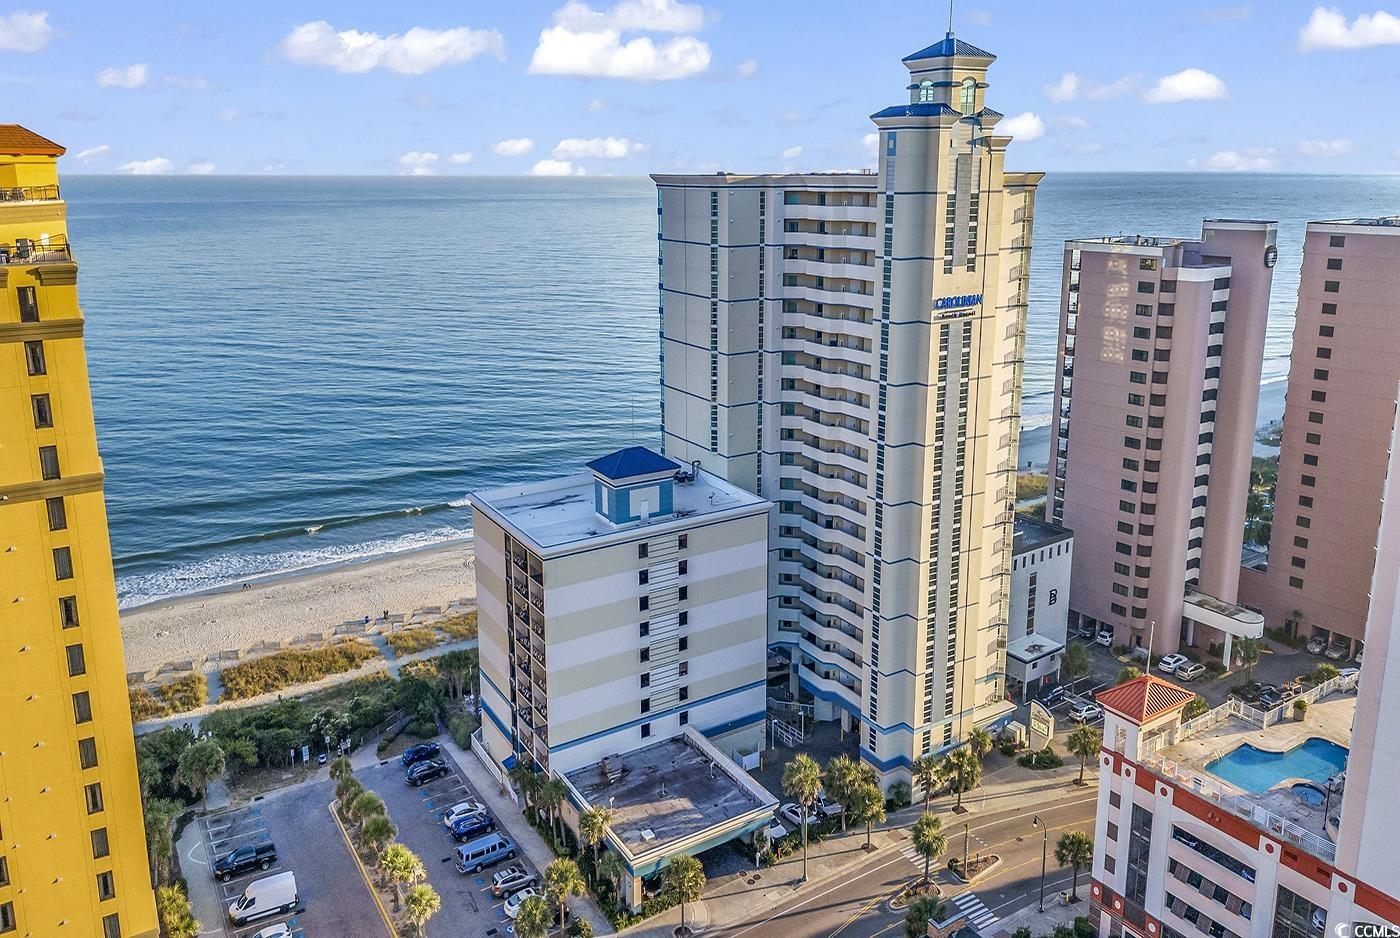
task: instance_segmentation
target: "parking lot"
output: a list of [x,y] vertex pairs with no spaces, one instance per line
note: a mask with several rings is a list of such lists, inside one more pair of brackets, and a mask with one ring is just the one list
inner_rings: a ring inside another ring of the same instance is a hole
[[[383,798],[390,816],[399,829],[398,840],[422,859],[430,883],[442,898],[442,911],[427,925],[427,938],[459,938],[463,935],[482,936],[505,936],[513,933],[503,909],[504,901],[491,896],[491,874],[515,863],[539,874],[519,850],[515,858],[475,874],[458,874],[454,865],[456,843],[442,821],[443,812],[461,801],[482,800],[446,751],[440,756],[451,770],[447,775],[414,789],[405,780],[403,766],[397,757],[356,773],[360,782]],[[498,831],[516,841],[509,828],[522,826],[527,822],[518,814],[511,817],[494,817]]]
[[334,794],[328,781],[300,785],[252,804],[215,813],[198,820],[204,854],[202,862],[186,867],[187,876],[212,877],[213,860],[246,845],[273,842],[278,854],[267,870],[254,869],[224,883],[215,881],[211,884],[224,910],[253,880],[287,871],[295,873],[301,906],[289,914],[274,914],[241,927],[233,926],[222,913],[215,919],[206,912],[202,916],[204,935],[223,935],[227,938],[248,938],[271,926],[285,924],[294,938],[337,938],[348,935],[378,934],[371,929],[383,920],[327,808]]

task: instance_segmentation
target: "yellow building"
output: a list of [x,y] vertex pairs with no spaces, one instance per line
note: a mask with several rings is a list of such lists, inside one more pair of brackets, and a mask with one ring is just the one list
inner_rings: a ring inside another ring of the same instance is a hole
[[0,125],[0,936],[99,938],[157,935],[104,501],[102,464],[98,454],[76,285],[77,269],[66,234],[66,207],[58,192],[57,159],[65,149],[17,125]]

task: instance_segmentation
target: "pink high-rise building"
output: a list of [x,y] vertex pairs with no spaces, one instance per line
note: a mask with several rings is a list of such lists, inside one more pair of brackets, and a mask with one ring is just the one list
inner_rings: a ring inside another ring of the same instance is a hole
[[1400,216],[1313,222],[1307,226],[1268,560],[1253,564],[1242,572],[1239,599],[1262,611],[1269,627],[1292,627],[1301,637],[1319,639],[1336,660],[1353,657],[1364,639],[1381,506],[1400,369],[1400,337],[1396,318],[1400,305]]
[[1112,636],[1111,642],[1166,654],[1185,644],[1228,656],[1233,638],[1262,634],[1262,616],[1235,604],[1272,269],[1277,254],[1274,222],[1215,220],[1205,222],[1200,240],[1122,237],[1067,242],[1065,251],[1061,328],[1050,468],[1049,519],[1073,529],[1076,538],[1070,599],[1071,625]]

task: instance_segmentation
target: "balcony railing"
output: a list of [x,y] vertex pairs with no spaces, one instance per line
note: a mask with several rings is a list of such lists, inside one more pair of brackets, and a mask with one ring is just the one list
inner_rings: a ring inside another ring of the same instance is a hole
[[70,245],[65,237],[49,237],[45,243],[27,238],[17,238],[14,243],[0,243],[0,264],[25,264],[55,262],[70,262],[72,258]]
[[0,188],[0,203],[26,202],[37,201],[56,201],[61,198],[59,186],[55,184],[46,186]]

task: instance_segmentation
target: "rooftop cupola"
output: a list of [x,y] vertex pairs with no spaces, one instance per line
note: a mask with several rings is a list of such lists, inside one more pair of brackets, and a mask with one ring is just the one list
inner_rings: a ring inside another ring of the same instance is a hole
[[595,510],[600,517],[615,526],[673,514],[673,490],[676,474],[687,467],[646,447],[637,446],[623,449],[591,461],[587,465],[594,475]]
[[902,59],[911,74],[910,104],[945,104],[965,116],[975,115],[983,109],[987,69],[995,59],[995,55],[957,38],[949,31],[943,39]]

